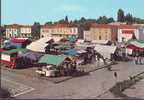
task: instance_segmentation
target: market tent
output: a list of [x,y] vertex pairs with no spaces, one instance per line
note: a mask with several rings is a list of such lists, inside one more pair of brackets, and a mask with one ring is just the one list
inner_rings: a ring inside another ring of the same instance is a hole
[[86,53],[88,51],[81,49],[83,50],[78,50],[77,53],[81,54],[82,53]]
[[38,53],[34,52],[27,52],[27,53],[19,55],[19,57],[24,57],[29,59],[33,61],[38,61],[43,54]]
[[61,64],[67,57],[63,55],[51,55],[47,54],[43,56],[42,56],[38,62],[38,63],[42,63],[46,64],[55,65],[57,66]]
[[127,43],[127,48],[134,50],[134,49],[137,50],[144,50],[144,40],[140,40],[132,39],[134,40],[129,40]]
[[28,38],[13,38],[11,41],[15,43],[24,43],[30,41]]
[[94,40],[90,42],[93,42],[91,43],[100,44],[106,44],[110,41],[106,40]]
[[78,39],[76,43],[77,44],[84,43],[84,40],[82,39]]
[[53,42],[57,42],[61,40],[61,38],[57,37],[46,37],[42,38],[36,41],[31,43],[31,44],[26,47],[28,49],[32,51],[39,52],[45,52],[45,47],[48,45],[47,42],[52,39],[55,41]]
[[42,38],[36,41],[31,43],[31,44],[26,47],[28,49],[32,51],[39,52],[45,52],[45,48],[47,45],[47,43],[46,42],[52,38],[44,37],[46,38]]
[[111,58],[111,54],[114,54],[116,50],[117,47],[116,46],[112,46],[100,45],[96,45],[94,49],[102,55],[103,55],[105,59],[106,58],[110,59]]
[[7,54],[18,53],[16,52],[20,53],[24,53],[28,51],[27,49],[20,48],[18,49],[14,49],[2,52],[5,54]]
[[66,50],[64,53],[64,54],[73,56],[77,55],[77,50],[75,49],[68,49],[70,50]]
[[75,35],[71,35],[73,36],[69,36],[68,39],[70,42],[75,42],[77,39]]

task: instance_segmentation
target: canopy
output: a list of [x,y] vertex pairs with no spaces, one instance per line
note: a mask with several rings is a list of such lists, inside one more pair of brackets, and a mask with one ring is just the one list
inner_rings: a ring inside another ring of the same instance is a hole
[[15,43],[24,43],[28,41],[31,41],[27,38],[13,38],[11,41]]
[[42,56],[38,62],[39,63],[44,63],[52,65],[56,65],[57,66],[61,64],[66,58],[66,56],[62,55],[51,55],[47,54],[43,56]]
[[29,58],[29,59],[34,61],[38,61],[42,55],[43,54],[32,52],[27,52],[27,53],[19,55],[19,57],[24,57]]
[[66,51],[65,50],[64,54],[73,56],[77,55],[77,50],[73,49],[70,49]]
[[46,42],[52,39],[54,39],[55,42],[57,42],[62,38],[56,37],[45,37],[43,38],[42,38],[36,41],[31,43],[31,44],[26,47],[28,49],[32,51],[39,52],[45,52],[45,48],[48,44]]
[[92,43],[101,44],[106,44],[110,41],[108,40],[93,40]]
[[94,49],[102,55],[103,55],[105,59],[106,58],[110,59],[111,58],[111,54],[115,54],[114,53],[117,47],[116,46],[112,46],[100,45],[96,45]]
[[21,52],[23,53],[29,51],[26,49],[18,48],[20,49],[14,49],[2,52],[5,54],[10,54],[14,53]]
[[78,39],[76,43],[84,43],[84,40],[80,39]]
[[82,53],[86,53],[86,51],[84,50],[78,50],[77,53],[81,54]]
[[134,40],[129,40],[127,43],[127,48],[129,48],[135,50],[133,49],[138,50],[144,50],[144,40],[140,40],[132,39]]

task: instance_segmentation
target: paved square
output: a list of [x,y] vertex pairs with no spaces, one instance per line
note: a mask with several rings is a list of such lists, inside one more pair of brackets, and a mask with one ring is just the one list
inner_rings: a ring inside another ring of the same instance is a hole
[[14,81],[3,78],[1,80],[1,87],[6,89],[10,92],[12,97],[15,97],[19,95],[27,93],[35,89],[33,88],[20,83],[18,83]]

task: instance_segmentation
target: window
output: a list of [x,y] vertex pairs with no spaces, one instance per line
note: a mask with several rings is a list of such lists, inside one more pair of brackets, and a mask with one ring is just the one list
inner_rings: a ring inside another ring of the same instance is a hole
[[101,40],[101,36],[99,36],[99,40]]

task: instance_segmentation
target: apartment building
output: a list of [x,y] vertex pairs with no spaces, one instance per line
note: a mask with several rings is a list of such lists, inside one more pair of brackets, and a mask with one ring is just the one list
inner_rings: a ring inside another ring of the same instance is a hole
[[139,39],[139,37],[138,26],[128,25],[122,25],[118,26],[118,42],[122,42],[125,41],[125,42],[129,40],[130,38],[131,40],[134,34],[136,38]]
[[45,25],[41,26],[40,35],[42,37],[56,36],[61,37],[67,37],[72,35],[76,35],[77,37],[78,33],[78,27],[74,26],[75,25],[65,24],[57,24],[53,25]]
[[6,32],[6,38],[10,38],[15,37],[20,33],[20,26],[17,24],[12,24],[10,25],[5,25],[6,30],[5,34]]
[[103,24],[92,24],[89,31],[84,31],[84,40],[92,41],[95,40],[105,40],[116,41],[117,39],[117,26],[113,25]]
[[32,26],[28,25],[20,25],[16,24],[12,24],[10,25],[5,25],[6,30],[5,34],[6,32],[6,38],[19,37],[31,37],[32,30],[31,32],[31,30]]
[[32,32],[32,26],[30,25],[21,25],[20,28],[20,36],[23,37],[33,37],[31,36]]

